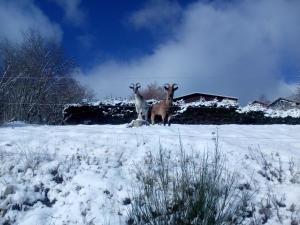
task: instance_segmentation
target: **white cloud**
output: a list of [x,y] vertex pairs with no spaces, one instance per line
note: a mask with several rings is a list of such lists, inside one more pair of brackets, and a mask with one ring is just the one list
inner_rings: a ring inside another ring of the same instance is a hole
[[148,28],[153,29],[161,26],[162,25],[166,26],[167,25],[171,26],[175,24],[177,21],[180,15],[182,10],[180,6],[176,1],[164,0],[150,0],[143,8],[136,11],[132,13],[132,14],[129,18],[129,22],[136,28],[138,29],[143,28]]
[[86,18],[86,15],[82,8],[80,6],[82,1],[80,0],[51,0],[60,6],[64,11],[65,15],[65,19],[70,22],[74,25],[76,26],[80,26],[83,25]]
[[176,31],[170,39],[162,43],[153,50],[153,54],[147,55],[138,59],[133,59],[129,62],[111,61],[96,65],[84,75],[80,79],[91,86],[100,97],[112,94],[126,96],[130,94],[128,86],[130,82],[138,81],[145,85],[156,80],[162,83],[176,81],[179,85],[178,95],[195,91],[237,96],[244,103],[257,97],[263,93],[272,98],[282,95],[288,95],[292,92],[294,84],[288,84],[284,81],[284,77],[281,73],[282,69],[282,63],[288,58],[295,62],[300,62],[300,47],[299,43],[300,37],[300,1],[296,0],[244,0],[225,4],[221,6],[213,3],[204,3],[198,2],[189,6],[183,13],[181,23],[176,26]]
[[43,37],[52,38],[58,41],[62,40],[62,31],[59,25],[50,21],[46,15],[35,5],[33,1],[29,0],[18,1],[2,0],[0,2],[0,28],[1,26],[0,38],[6,38],[12,40],[17,41],[21,40],[22,36],[22,32],[26,32],[28,29],[32,29],[40,31]]
[[279,96],[290,96],[292,97],[291,93],[296,93],[298,85],[298,83],[292,83],[290,84],[283,81],[281,81],[278,86],[278,90],[277,88],[275,97],[274,94],[272,97],[272,95],[269,97],[277,98]]

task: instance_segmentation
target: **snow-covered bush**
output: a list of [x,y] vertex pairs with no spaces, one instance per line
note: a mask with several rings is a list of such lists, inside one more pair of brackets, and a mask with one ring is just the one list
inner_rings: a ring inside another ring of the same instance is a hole
[[299,118],[300,116],[300,109],[298,108],[294,108],[285,110],[281,109],[275,109],[269,108],[256,104],[250,104],[246,106],[238,109],[237,112],[240,113],[245,114],[253,112],[262,112],[265,117],[276,118],[287,118],[285,117]]
[[219,152],[217,140],[214,153],[210,155],[206,153],[202,156],[190,155],[186,155],[182,147],[181,156],[177,159],[172,159],[172,154],[165,152],[161,147],[158,156],[149,155],[145,161],[146,169],[138,168],[137,177],[139,181],[138,189],[134,189],[133,194],[131,208],[129,212],[127,224],[160,225],[191,225],[195,224],[200,225],[242,224],[245,219],[252,216],[253,210],[250,203],[252,196],[249,189],[245,188],[238,188],[237,181],[237,174],[228,172],[224,163],[224,156]]
[[209,101],[208,101],[204,99],[200,99],[200,100],[194,102],[188,103],[186,103],[182,100],[175,102],[174,104],[180,108],[180,110],[178,112],[182,113],[186,111],[188,107],[197,108],[205,107],[220,108],[237,108],[238,106],[238,102],[233,100],[225,99],[221,101],[219,101],[216,99]]

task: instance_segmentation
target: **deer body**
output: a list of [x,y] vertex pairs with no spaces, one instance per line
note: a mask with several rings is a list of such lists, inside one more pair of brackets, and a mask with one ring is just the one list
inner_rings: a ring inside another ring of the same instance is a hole
[[156,115],[160,115],[165,126],[167,121],[169,126],[170,126],[170,122],[172,115],[171,116],[172,113],[171,108],[172,110],[174,92],[178,89],[177,85],[175,84],[169,85],[169,84],[164,87],[167,92],[167,94],[166,99],[160,101],[160,102],[153,105],[151,111],[151,123],[154,124],[155,122],[155,117]]
[[137,85],[131,84],[130,88],[133,89],[134,93],[135,101],[135,105],[136,111],[138,115],[138,119],[142,120],[144,116],[144,119],[147,120],[148,116],[148,107],[147,103],[143,97],[140,93],[138,89],[141,87],[139,83],[135,84]]
[[146,102],[142,95],[138,94],[140,93],[135,93],[135,103],[136,111],[138,115],[138,119],[143,119],[143,115],[144,117],[144,119],[147,120],[148,114],[148,107]]

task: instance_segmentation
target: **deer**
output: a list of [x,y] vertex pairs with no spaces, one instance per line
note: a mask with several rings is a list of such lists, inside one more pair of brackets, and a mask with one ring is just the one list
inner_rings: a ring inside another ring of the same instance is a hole
[[141,87],[140,83],[133,84],[133,83],[128,87],[133,90],[135,99],[135,105],[136,111],[138,115],[138,119],[141,120],[143,120],[143,115],[144,117],[144,119],[147,120],[148,116],[148,111],[149,107],[148,107],[147,103],[142,95],[140,94],[139,89]]
[[166,122],[168,122],[168,126],[172,125],[170,121],[172,116],[171,114],[172,112],[171,111],[173,103],[173,99],[174,93],[178,88],[177,84],[165,84],[164,87],[167,93],[166,99],[162,100],[159,102],[153,105],[151,111],[151,120],[152,126],[155,122],[155,116],[157,115],[161,116],[164,126],[166,125]]

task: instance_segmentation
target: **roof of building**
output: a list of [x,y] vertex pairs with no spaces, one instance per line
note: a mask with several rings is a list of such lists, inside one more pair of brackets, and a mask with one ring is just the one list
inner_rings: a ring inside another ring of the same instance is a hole
[[238,98],[230,96],[217,95],[213,94],[206,93],[194,92],[196,93],[192,93],[190,94],[184,95],[174,98],[174,100],[177,100],[190,97],[199,96],[204,96],[213,97],[220,98],[224,98],[232,100],[236,100],[237,102]]
[[277,103],[277,102],[282,101],[293,103],[300,104],[300,102],[296,101],[292,99],[280,97],[281,98],[278,98],[268,105],[268,106],[272,106]]
[[268,106],[268,103],[257,100],[253,100],[255,101],[250,102],[250,105],[259,104],[264,106]]

